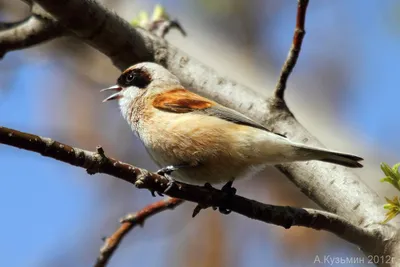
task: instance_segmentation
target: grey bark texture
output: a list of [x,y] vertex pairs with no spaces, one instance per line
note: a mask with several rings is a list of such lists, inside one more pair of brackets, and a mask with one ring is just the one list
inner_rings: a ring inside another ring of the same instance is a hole
[[[226,77],[221,76],[212,69],[186,54],[166,41],[153,35],[142,29],[134,28],[127,22],[95,1],[91,0],[71,0],[67,1],[37,0],[36,2],[48,12],[66,29],[110,58],[114,65],[121,70],[136,63],[146,61],[154,61],[166,67],[180,79],[183,84],[198,93],[239,111],[278,133],[286,134],[290,139],[316,146],[323,147],[321,143],[298,122],[283,100],[274,95],[266,99],[259,96],[255,91],[240,84]],[[354,226],[363,228],[376,239],[364,238],[356,240],[345,239],[355,244],[368,255],[389,255],[394,257],[394,261],[382,262],[381,266],[400,266],[400,248],[399,229],[392,224],[383,225],[378,223],[384,220],[383,204],[376,192],[370,188],[352,171],[343,167],[313,161],[309,162],[284,164],[275,166],[288,178],[306,195],[326,211],[334,213],[344,218]]]

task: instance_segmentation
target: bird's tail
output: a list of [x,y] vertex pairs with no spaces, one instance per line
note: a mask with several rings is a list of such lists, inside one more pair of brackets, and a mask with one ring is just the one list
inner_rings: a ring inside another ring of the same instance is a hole
[[297,145],[296,148],[296,154],[298,153],[300,157],[304,158],[306,161],[308,157],[310,161],[311,160],[317,160],[340,165],[353,168],[360,168],[364,166],[359,162],[363,160],[363,158],[354,155],[338,152],[320,148],[316,148],[303,145]]

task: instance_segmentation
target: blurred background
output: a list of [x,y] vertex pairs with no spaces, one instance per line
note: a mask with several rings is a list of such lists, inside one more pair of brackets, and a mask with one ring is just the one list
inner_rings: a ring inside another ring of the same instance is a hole
[[[297,118],[329,148],[350,152],[364,156],[366,168],[357,171],[370,186],[376,189],[381,197],[394,195],[389,185],[380,184],[379,162],[384,161],[392,165],[400,160],[398,105],[400,97],[398,68],[400,39],[399,28],[400,2],[393,1],[343,1],[310,1],[306,23],[306,34],[300,58],[289,83],[286,100]],[[8,146],[0,146],[0,237],[0,266],[92,266],[103,243],[102,238],[111,234],[118,226],[119,218],[157,200],[148,191],[136,189],[127,183],[106,175],[89,176],[84,170]],[[45,136],[75,146],[90,150],[101,144],[108,155],[150,170],[157,169],[120,114],[116,103],[100,103],[105,96],[98,90],[113,84],[120,73],[105,56],[73,38],[62,38],[30,49],[8,53],[0,62],[0,125]],[[253,266],[329,266],[315,263],[316,256],[349,257],[363,257],[357,248],[328,233],[294,227],[289,230],[251,220],[236,214],[224,216],[210,209],[202,211],[195,219],[190,218],[194,204],[186,203],[172,211],[166,211],[146,221],[144,227],[134,229],[123,242],[108,266]],[[166,37],[170,42],[224,74],[259,91],[261,96],[269,94],[272,90],[291,43],[296,13],[296,1],[255,0],[251,1],[171,0],[158,1],[140,0],[109,0],[103,2],[130,22],[140,10],[151,11],[156,3],[162,3],[173,18],[178,18],[188,33],[187,39],[174,31]],[[266,203],[304,207],[317,207],[283,176],[271,168],[251,180],[235,182],[240,194]],[[21,1],[0,0],[0,21],[16,21],[27,16],[30,9]]]

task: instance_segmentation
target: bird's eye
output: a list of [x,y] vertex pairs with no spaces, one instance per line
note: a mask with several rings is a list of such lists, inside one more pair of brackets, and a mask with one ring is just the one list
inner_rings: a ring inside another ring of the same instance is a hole
[[129,69],[126,71],[121,75],[120,76],[117,81],[117,84],[124,88],[127,87],[132,86],[143,89],[147,87],[150,83],[151,82],[151,78],[149,74],[145,71],[141,69]]
[[130,74],[126,76],[126,82],[129,83],[133,81],[134,77],[134,76],[131,72]]

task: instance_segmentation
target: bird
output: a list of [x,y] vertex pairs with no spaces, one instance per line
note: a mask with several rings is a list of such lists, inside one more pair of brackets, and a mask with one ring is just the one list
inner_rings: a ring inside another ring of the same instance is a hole
[[362,167],[362,158],[354,155],[310,146],[292,141],[282,134],[274,132],[257,122],[235,110],[229,108],[205,97],[197,94],[185,88],[176,76],[159,64],[148,62],[142,62],[129,67],[118,77],[116,85],[100,90],[116,92],[102,101],[118,100],[120,110],[123,117],[142,142],[152,158],[160,167],[159,174],[172,174],[172,180],[197,185],[226,183],[226,187],[231,187],[234,180],[246,177],[252,176],[267,166],[299,161],[317,160],[353,168]]

